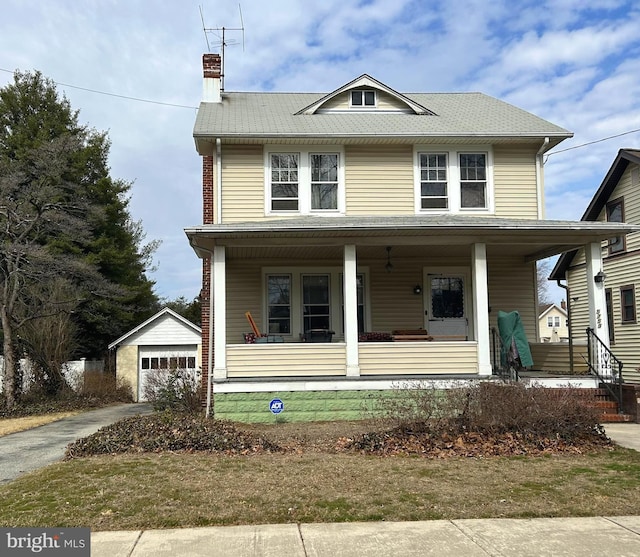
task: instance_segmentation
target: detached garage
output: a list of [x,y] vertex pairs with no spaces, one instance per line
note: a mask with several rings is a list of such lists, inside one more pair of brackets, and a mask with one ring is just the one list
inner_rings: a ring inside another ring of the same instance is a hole
[[147,378],[157,370],[179,368],[197,372],[201,358],[201,329],[169,308],[165,308],[109,345],[110,350],[116,349],[116,376],[119,381],[127,382],[131,387],[135,401],[145,401],[145,386]]

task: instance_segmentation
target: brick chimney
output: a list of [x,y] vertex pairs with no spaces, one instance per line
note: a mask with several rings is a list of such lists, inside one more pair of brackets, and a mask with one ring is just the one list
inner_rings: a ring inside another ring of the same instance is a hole
[[202,102],[222,102],[221,93],[222,89],[221,82],[221,56],[218,54],[213,54],[209,53],[203,55],[203,91]]
[[565,300],[563,300],[565,299],[561,300],[561,308],[566,311],[567,309],[567,305]]

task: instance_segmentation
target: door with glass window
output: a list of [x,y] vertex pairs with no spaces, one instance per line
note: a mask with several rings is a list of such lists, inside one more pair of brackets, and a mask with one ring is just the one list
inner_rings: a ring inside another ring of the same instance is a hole
[[424,293],[425,297],[425,327],[431,336],[454,336],[464,340],[468,338],[469,332],[466,293],[467,274],[462,272],[449,272],[447,273],[427,273],[425,282],[427,286]]
[[303,332],[315,330],[329,330],[331,326],[330,301],[330,276],[327,274],[302,275],[302,296],[303,318]]

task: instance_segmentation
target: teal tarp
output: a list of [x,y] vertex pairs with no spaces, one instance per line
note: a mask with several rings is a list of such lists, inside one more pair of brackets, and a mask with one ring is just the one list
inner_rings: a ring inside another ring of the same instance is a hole
[[506,312],[498,311],[498,328],[502,343],[501,358],[504,366],[510,358],[511,362],[519,357],[521,367],[531,367],[533,362],[529,345],[518,311]]

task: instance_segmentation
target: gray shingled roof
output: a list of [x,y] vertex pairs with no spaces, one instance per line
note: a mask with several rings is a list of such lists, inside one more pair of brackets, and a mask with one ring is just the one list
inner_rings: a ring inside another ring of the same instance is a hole
[[222,103],[201,103],[194,127],[194,138],[206,140],[219,137],[225,140],[245,138],[266,138],[282,136],[293,138],[318,137],[346,138],[351,137],[419,137],[538,138],[551,137],[554,144],[572,135],[569,131],[512,105],[481,93],[436,93],[404,94],[409,98],[432,111],[435,115],[375,112],[367,113],[352,113],[344,112],[313,114],[295,114],[325,95],[310,93],[238,93],[224,92]]

